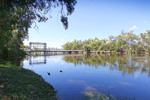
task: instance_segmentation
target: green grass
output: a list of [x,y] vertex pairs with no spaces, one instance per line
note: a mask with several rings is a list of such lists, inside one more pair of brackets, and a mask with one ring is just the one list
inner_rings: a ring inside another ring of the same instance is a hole
[[29,70],[23,69],[23,68],[12,65],[11,64],[9,61],[2,61],[4,62],[3,64],[1,59],[0,68],[0,100],[56,100],[55,94],[56,96],[56,91],[54,89],[51,85],[44,81],[42,77]]

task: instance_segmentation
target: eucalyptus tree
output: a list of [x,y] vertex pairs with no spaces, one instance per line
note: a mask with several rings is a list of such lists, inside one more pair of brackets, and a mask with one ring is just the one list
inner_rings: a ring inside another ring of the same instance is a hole
[[83,44],[82,40],[79,40],[78,43],[78,50],[83,50]]
[[101,42],[101,44],[98,49],[97,52],[102,51],[107,51],[108,49],[107,40],[106,39],[102,39]]
[[66,50],[72,50],[72,42],[69,42],[65,43],[62,47]]
[[127,48],[126,41],[125,42],[124,37],[121,35],[119,35],[115,38],[117,38],[116,46],[116,50],[119,52],[121,52],[125,51],[126,46]]
[[147,31],[147,33],[140,33],[141,45],[144,49],[146,51],[150,51],[150,31]]
[[83,44],[81,40],[74,40],[72,43],[72,48],[70,49],[77,50],[83,50]]
[[107,45],[108,45],[108,49],[110,52],[113,51],[117,51],[118,49],[116,45],[117,41],[117,38],[114,36],[109,36],[109,39]]
[[88,55],[91,51],[92,47],[88,44],[84,44],[83,47],[84,51],[88,52],[87,53]]
[[133,33],[133,31],[128,32],[122,33],[122,37],[120,35],[120,39],[121,37],[123,41],[123,42],[122,46],[126,48],[125,49],[126,51],[132,53],[130,52],[135,52],[136,50],[136,46],[139,41],[139,36]]
[[90,46],[92,47],[92,51],[97,51],[102,42],[102,41],[97,38],[96,38],[91,41]]
[[[127,32],[122,31],[118,36],[109,36],[109,39],[108,40],[104,39],[100,40],[98,38],[85,40],[83,41],[80,40],[80,42],[77,40],[75,40],[75,41],[64,44],[64,49],[66,49],[66,47],[67,47],[74,50],[74,49],[77,50],[77,49],[80,50],[84,50],[88,52],[93,51],[99,52],[102,51],[111,51],[109,52],[114,51],[123,53],[124,52],[125,52],[129,54],[134,53],[146,51],[150,52],[150,31],[147,31],[147,33],[142,33],[139,35],[134,34],[133,31]],[[70,47],[67,45],[70,44]]]
[[[0,45],[0,57],[6,57],[4,58],[14,57],[22,54],[24,52],[20,49],[23,45],[23,41],[28,35],[28,30],[31,26],[31,25],[37,21],[40,22],[46,22],[48,19],[48,15],[50,16],[53,8],[60,8],[60,14],[61,12],[60,20],[63,24],[65,29],[69,28],[68,27],[68,18],[67,16],[72,14],[74,10],[74,7],[77,2],[76,0],[1,0],[0,3]],[[66,12],[65,10],[66,8]]]

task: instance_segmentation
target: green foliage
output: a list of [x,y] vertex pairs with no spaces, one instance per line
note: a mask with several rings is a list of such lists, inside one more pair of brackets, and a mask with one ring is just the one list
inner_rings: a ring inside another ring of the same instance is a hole
[[86,53],[89,54],[91,50],[91,46],[87,45],[84,46],[84,51],[88,52]]
[[141,46],[144,50],[150,52],[148,50],[150,43],[150,31],[148,29],[147,33],[140,33],[140,36]]
[[150,47],[148,47],[147,51],[150,52]]
[[[44,22],[48,20],[47,14],[51,15],[50,14],[50,13],[52,10],[52,9],[57,7],[60,8],[61,15],[60,20],[63,24],[65,29],[69,28],[68,27],[68,20],[67,16],[72,14],[73,13],[75,4],[77,3],[76,0],[1,0],[0,3],[0,45],[0,57],[3,58],[13,58],[19,56],[21,56],[25,54],[21,48],[24,48],[23,44],[23,40],[28,37],[28,30],[31,26],[31,25],[37,21],[40,22]],[[64,8],[66,8],[66,15],[64,12]]]
[[89,53],[91,51],[101,52],[106,51],[113,52],[111,51],[119,52],[123,53],[124,52],[127,54],[129,54],[141,52],[147,51],[150,52],[149,48],[150,42],[150,31],[147,31],[147,33],[142,33],[139,35],[134,34],[133,31],[127,32],[122,31],[118,36],[109,36],[109,39],[108,40],[104,39],[100,40],[98,38],[85,40],[83,41],[79,40],[75,40],[72,42],[68,42],[62,46],[66,50],[83,50]]

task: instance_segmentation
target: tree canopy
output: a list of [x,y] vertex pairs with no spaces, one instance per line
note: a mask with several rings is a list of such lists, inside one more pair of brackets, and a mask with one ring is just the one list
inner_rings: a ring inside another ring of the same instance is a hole
[[23,44],[23,40],[27,37],[28,33],[28,30],[35,21],[42,22],[44,22],[48,20],[48,17],[45,15],[47,14],[51,14],[52,9],[57,7],[61,9],[60,10],[61,15],[60,20],[63,24],[65,29],[69,28],[68,27],[68,20],[67,16],[72,14],[75,8],[73,7],[76,5],[77,1],[75,0],[1,0],[0,3],[0,47],[0,57],[6,57],[4,58],[15,57],[17,54],[20,55],[24,52],[19,48],[22,48]]
[[68,42],[63,45],[63,48],[66,50],[84,50],[88,52],[93,51],[99,52],[100,51],[107,51],[124,52],[130,53],[135,52],[141,52],[143,51],[150,52],[150,31],[147,31],[147,33],[140,33],[140,35],[137,35],[132,32],[134,31],[126,32],[122,31],[118,36],[109,36],[109,38],[108,39],[104,39],[100,40],[98,38],[85,40],[83,41],[79,40],[75,40],[71,42]]

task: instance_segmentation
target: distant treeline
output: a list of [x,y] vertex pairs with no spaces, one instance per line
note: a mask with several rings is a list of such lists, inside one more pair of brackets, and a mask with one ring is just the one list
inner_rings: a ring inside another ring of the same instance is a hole
[[107,51],[124,52],[128,53],[137,52],[150,52],[150,31],[148,31],[145,33],[140,33],[140,35],[137,35],[132,32],[134,31],[126,32],[122,31],[120,35],[116,36],[109,36],[109,38],[107,39],[103,39],[101,40],[97,38],[93,39],[83,40],[85,41],[79,40],[75,40],[71,42],[68,42],[63,45],[63,48],[66,50],[83,50],[88,52],[93,51],[100,52]]

